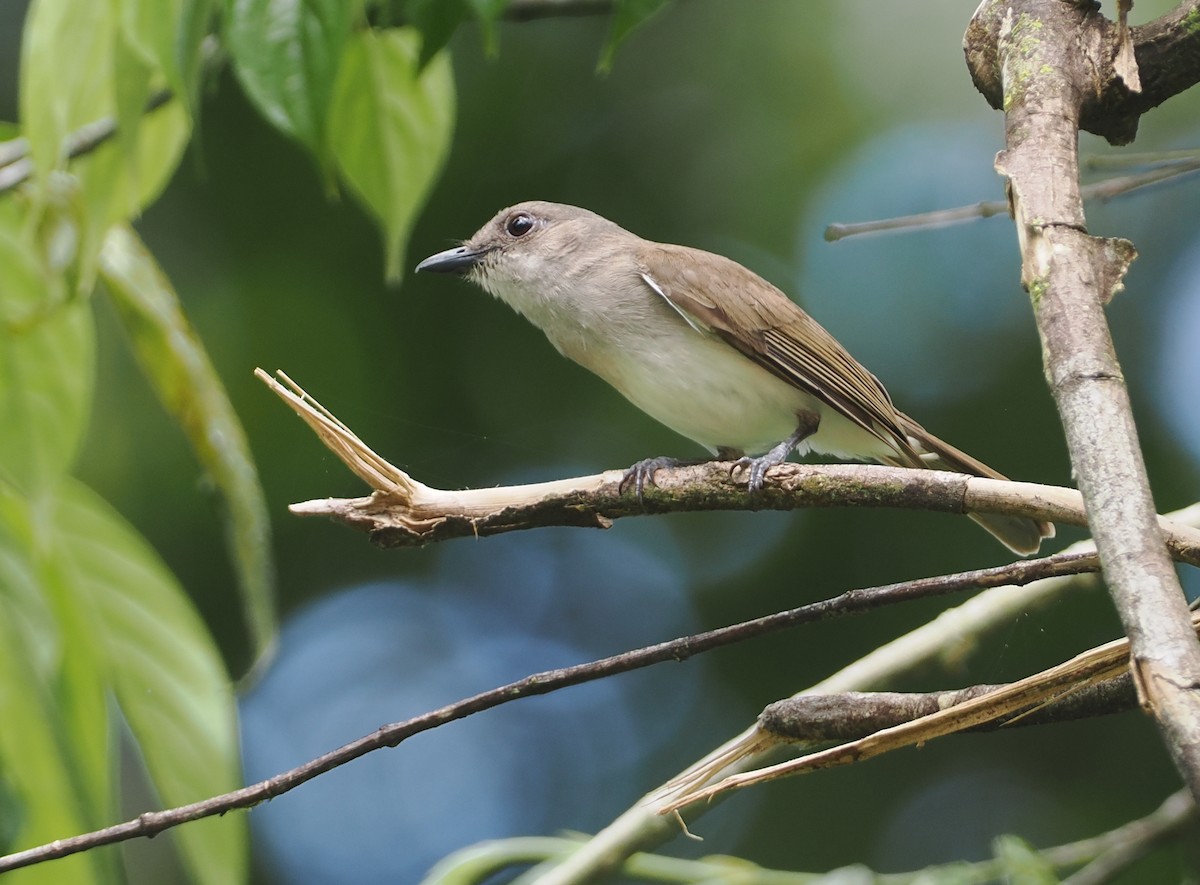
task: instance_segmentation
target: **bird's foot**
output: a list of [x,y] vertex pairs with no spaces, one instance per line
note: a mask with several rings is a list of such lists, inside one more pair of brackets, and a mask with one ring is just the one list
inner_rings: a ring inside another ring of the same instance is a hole
[[748,491],[752,494],[757,492],[762,488],[767,471],[776,466],[786,461],[795,445],[794,439],[789,439],[779,444],[763,455],[756,457],[743,456],[735,460],[732,465],[730,471],[731,476],[740,469],[748,471]]
[[646,484],[655,485],[654,474],[658,469],[675,467],[690,463],[666,456],[659,456],[638,461],[626,470],[618,486],[618,491],[621,495],[632,483],[639,503],[643,498],[643,494]]
[[[797,413],[798,423],[797,428],[789,438],[777,444],[763,455],[756,457],[742,456],[735,459],[730,470],[731,477],[738,469],[748,470],[748,491],[752,494],[761,489],[768,470],[785,462],[791,453],[802,442],[816,432],[819,425],[819,415],[805,412]],[[735,449],[718,448],[718,454],[724,457],[738,454]]]

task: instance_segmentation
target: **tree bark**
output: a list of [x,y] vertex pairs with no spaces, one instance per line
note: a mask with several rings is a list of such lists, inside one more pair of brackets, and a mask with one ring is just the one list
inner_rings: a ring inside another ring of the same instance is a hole
[[[966,34],[965,49],[974,80],[995,105],[994,88],[1000,86],[1007,147],[997,156],[996,167],[1006,178],[1023,261],[1022,282],[1030,295],[1042,342],[1046,375],[1063,423],[1071,457],[1109,589],[1132,646],[1132,670],[1142,705],[1154,716],[1175,763],[1194,797],[1200,799],[1200,646],[1189,624],[1189,611],[1160,533],[1125,385],[1103,311],[1136,254],[1129,242],[1088,235],[1080,193],[1077,144],[1079,128],[1088,126],[1117,142],[1134,137],[1140,103],[1115,68],[1120,28],[1099,16],[1092,4],[1064,0],[990,0],[979,7]],[[1160,90],[1185,88],[1197,81],[1194,62],[1186,78],[1148,70],[1140,78],[1159,90],[1154,103],[1166,99]],[[1196,3],[1188,3],[1168,17],[1179,26],[1200,19]],[[1178,60],[1184,70],[1195,60],[1194,37],[1179,43],[1189,55]],[[1139,33],[1171,29],[1166,21]]]

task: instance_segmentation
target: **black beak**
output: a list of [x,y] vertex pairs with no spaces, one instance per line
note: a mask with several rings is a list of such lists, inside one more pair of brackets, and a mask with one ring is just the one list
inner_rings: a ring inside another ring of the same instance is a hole
[[476,265],[488,250],[473,249],[467,246],[461,246],[434,254],[420,262],[416,268],[416,272],[464,273]]

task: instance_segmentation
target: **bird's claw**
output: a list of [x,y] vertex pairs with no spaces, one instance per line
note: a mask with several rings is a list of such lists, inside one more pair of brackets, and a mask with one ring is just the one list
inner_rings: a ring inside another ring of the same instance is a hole
[[659,469],[679,466],[681,462],[676,459],[664,456],[642,459],[626,470],[618,486],[618,493],[623,494],[630,484],[633,484],[638,502],[642,502],[644,489],[647,484],[655,486],[654,473]]
[[753,494],[762,488],[766,471],[775,464],[767,462],[766,456],[755,458],[743,455],[732,463],[730,470],[731,478],[739,469],[748,471],[747,487],[749,492]]

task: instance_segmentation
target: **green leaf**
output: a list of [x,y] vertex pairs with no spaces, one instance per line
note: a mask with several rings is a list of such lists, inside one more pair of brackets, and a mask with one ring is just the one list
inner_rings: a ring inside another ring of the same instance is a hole
[[452,74],[448,54],[442,53],[423,68],[419,67],[420,37],[414,29],[406,28],[356,34],[348,47],[335,89],[331,117],[331,145],[338,169],[354,193],[384,227],[388,277],[394,280],[401,276],[401,263],[412,224],[439,173],[449,149],[455,106]]
[[[84,615],[76,610],[65,612],[72,625],[62,631],[56,617],[64,612],[45,583],[46,543],[41,531],[35,531],[29,507],[12,490],[0,485],[0,722],[0,770],[17,817],[4,823],[12,839],[10,849],[26,848],[96,828],[110,821],[113,807],[106,704],[101,674],[87,648],[76,647],[71,640],[81,638],[77,628]],[[62,865],[41,865],[10,874],[14,882],[38,883],[114,881],[113,855],[97,852],[65,859]]]
[[407,20],[420,31],[422,40],[419,64],[422,68],[443,49],[461,22],[467,18],[469,11],[466,0],[408,0],[405,10]]
[[117,13],[112,2],[79,3],[74,0],[33,0],[27,13],[21,49],[20,92],[20,119],[29,142],[35,180],[44,183],[50,173],[66,165],[65,145],[68,135],[83,125],[113,113],[112,81],[113,75],[113,50]]
[[78,301],[57,306],[30,322],[19,324],[0,324],[0,479],[27,492],[45,491],[71,466],[86,428],[94,380],[94,327],[86,303]]
[[183,0],[179,27],[175,41],[174,61],[165,71],[170,87],[183,102],[193,120],[198,118],[199,94],[203,70],[204,53],[203,48],[205,39],[208,35],[212,21],[215,0]]
[[43,268],[37,259],[35,249],[26,237],[19,233],[20,217],[0,219],[0,328],[13,329],[33,324],[50,306],[62,300],[61,289],[50,286]]
[[1011,835],[1005,835],[993,840],[993,853],[1001,867],[1003,881],[1023,883],[1021,885],[1055,885],[1060,881],[1050,861],[1041,855],[1027,843],[1018,837]]
[[75,160],[72,169],[82,189],[84,213],[81,270],[82,285],[89,291],[94,279],[93,264],[111,225],[134,219],[161,194],[177,168],[191,133],[190,119],[183,102],[171,101],[149,114],[141,113],[136,148],[124,151],[118,143],[109,142]]
[[196,454],[223,495],[227,508],[227,539],[233,555],[247,618],[258,654],[264,653],[275,637],[274,578],[267,506],[245,434],[211,361],[188,320],[169,281],[132,229],[116,226],[107,237],[100,257],[101,273],[143,369],[168,411],[180,422]]
[[498,36],[496,23],[508,5],[508,0],[468,0],[480,24],[483,37],[485,53],[491,56],[498,52]]
[[119,10],[119,37],[148,69],[160,72],[179,91],[178,77],[180,73],[179,58],[181,49],[186,56],[191,47],[181,46],[181,37],[198,43],[195,34],[184,34],[185,22],[189,23],[198,10],[192,7],[210,8],[209,2],[198,3],[193,0],[115,0]]
[[[77,607],[92,618],[91,628],[104,673],[141,752],[148,774],[163,803],[171,807],[237,788],[240,782],[234,700],[231,686],[214,643],[179,585],[146,542],[91,490],[74,480],[62,484],[53,520],[53,555],[60,564],[62,585],[71,588]],[[239,814],[193,822],[172,833],[194,880],[215,885],[245,880],[246,870],[246,818]]]
[[615,4],[608,39],[602,51],[598,67],[601,74],[611,70],[617,48],[630,34],[653,16],[665,6],[668,0],[615,0]]
[[[146,0],[116,0],[83,4],[68,0],[34,0],[27,18],[23,42],[20,99],[22,124],[29,140],[38,209],[67,200],[79,204],[74,213],[80,220],[76,278],[82,292],[91,289],[95,257],[105,230],[113,221],[131,218],[160,192],[176,167],[190,131],[185,111],[176,104],[145,117],[144,102],[153,89],[167,84],[160,67],[174,50],[174,36],[181,27],[179,0],[159,5]],[[73,177],[51,175],[67,168],[69,141],[84,128],[115,121],[119,136],[71,163],[80,187],[72,187]]]
[[139,133],[147,100],[151,93],[151,77],[155,69],[146,47],[138,43],[126,28],[122,28],[116,33],[113,60],[116,127],[116,140],[121,152],[124,165],[136,169],[138,165],[138,151]]
[[332,90],[352,26],[359,15],[361,3],[348,0],[225,0],[224,30],[235,73],[252,102],[272,124],[310,149],[325,168],[328,157],[326,127]]

